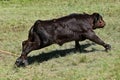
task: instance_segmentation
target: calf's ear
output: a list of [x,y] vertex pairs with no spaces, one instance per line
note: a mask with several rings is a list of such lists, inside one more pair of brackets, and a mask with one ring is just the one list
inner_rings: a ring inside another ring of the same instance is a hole
[[98,13],[93,13],[92,15],[93,17],[93,21],[94,19],[93,23],[95,24],[100,18],[100,14]]

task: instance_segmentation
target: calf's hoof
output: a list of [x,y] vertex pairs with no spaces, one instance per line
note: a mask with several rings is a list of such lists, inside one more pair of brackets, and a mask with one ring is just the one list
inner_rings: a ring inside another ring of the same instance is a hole
[[110,49],[111,51],[111,46],[108,44],[106,44],[105,46],[105,50],[107,53]]
[[28,63],[27,59],[23,59],[19,57],[16,61],[15,64],[15,66],[19,67],[24,66],[24,67],[28,65]]

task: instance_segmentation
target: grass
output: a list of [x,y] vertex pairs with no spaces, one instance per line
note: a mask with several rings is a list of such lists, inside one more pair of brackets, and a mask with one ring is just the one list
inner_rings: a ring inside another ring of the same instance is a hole
[[26,39],[27,39],[28,31],[35,21],[39,19],[50,19],[59,17],[70,14],[71,13],[82,13],[84,12],[92,14],[94,12],[99,12],[103,17],[107,25],[106,25],[104,29],[100,29],[95,31],[97,35],[107,43],[111,44],[112,48],[112,50],[107,53],[103,51],[105,49],[104,48],[96,44],[96,45],[88,45],[93,43],[92,42],[87,40],[88,41],[80,42],[82,46],[90,46],[84,49],[89,51],[91,52],[81,52],[83,53],[78,52],[74,53],[74,42],[67,43],[62,46],[63,47],[56,45],[55,44],[40,50],[31,52],[28,58],[31,63],[30,64],[30,65],[25,68],[21,67],[22,68],[14,68],[14,63],[17,57],[4,54],[4,53],[0,52],[0,80],[54,80],[120,80],[120,29],[119,24],[120,26],[120,14],[119,16],[120,10],[119,8],[120,2],[119,0],[64,0],[7,0],[0,0],[0,49],[3,50],[8,51],[16,55],[20,55],[21,51],[21,42]]

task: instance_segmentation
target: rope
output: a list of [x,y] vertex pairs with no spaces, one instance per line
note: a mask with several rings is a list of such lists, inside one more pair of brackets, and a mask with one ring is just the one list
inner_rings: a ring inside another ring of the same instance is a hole
[[19,55],[17,55],[15,54],[7,51],[1,50],[0,49],[0,54],[5,54],[10,55],[15,57]]

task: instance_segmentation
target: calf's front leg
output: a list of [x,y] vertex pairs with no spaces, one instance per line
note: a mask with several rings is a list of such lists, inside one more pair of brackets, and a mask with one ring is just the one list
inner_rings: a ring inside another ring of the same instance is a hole
[[80,46],[79,41],[75,41],[75,49],[78,50],[80,49]]
[[96,35],[94,31],[90,30],[88,31],[83,35],[86,37],[86,38],[98,44],[103,46],[105,49],[105,51],[107,51],[111,49],[111,46],[103,41]]

